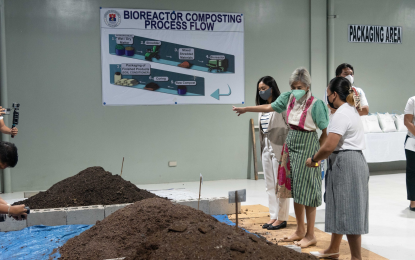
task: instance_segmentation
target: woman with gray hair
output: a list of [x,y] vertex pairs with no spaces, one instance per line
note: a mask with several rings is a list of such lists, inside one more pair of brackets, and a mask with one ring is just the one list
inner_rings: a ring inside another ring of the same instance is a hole
[[[298,241],[297,245],[303,248],[309,246],[316,245],[317,241],[314,232],[314,226],[316,214],[316,207],[320,206],[322,202],[321,179],[321,173],[318,167],[312,168],[306,167],[306,160],[319,150],[320,146],[327,139],[326,129],[329,123],[328,110],[324,102],[311,95],[311,78],[309,73],[306,69],[301,67],[296,69],[292,74],[289,80],[291,91],[283,93],[272,103],[259,106],[249,107],[233,107],[233,109],[238,115],[248,112],[270,112],[275,111],[279,113],[286,111],[286,116],[290,129],[284,145],[278,173],[278,178],[277,193],[279,198],[293,198],[297,224],[297,229],[293,234],[280,240],[282,242],[289,242]],[[319,140],[316,132],[317,128],[324,131]],[[304,210],[307,218],[307,229],[305,229]],[[320,162],[315,162],[316,166],[320,165]],[[287,183],[291,185],[281,185]]]

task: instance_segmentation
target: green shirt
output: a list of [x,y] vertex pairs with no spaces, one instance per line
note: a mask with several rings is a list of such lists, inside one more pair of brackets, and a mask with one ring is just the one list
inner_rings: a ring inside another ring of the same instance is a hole
[[[327,128],[327,127],[329,123],[329,112],[327,107],[322,100],[318,99],[314,97],[316,100],[313,105],[311,109],[311,115],[314,122],[318,128],[322,130],[323,129]],[[280,113],[286,110],[292,91],[288,91],[290,92],[285,92],[280,95],[272,104],[271,102],[271,106],[276,112]]]

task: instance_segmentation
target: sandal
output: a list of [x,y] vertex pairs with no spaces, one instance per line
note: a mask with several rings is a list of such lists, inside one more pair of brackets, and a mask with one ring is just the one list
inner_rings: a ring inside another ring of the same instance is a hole
[[339,257],[331,257],[335,255],[339,255],[339,252],[335,253],[330,253],[326,254],[322,253],[324,254],[317,252],[319,251],[312,251],[314,252],[310,252],[310,254],[319,258],[324,258],[335,259],[339,259]]

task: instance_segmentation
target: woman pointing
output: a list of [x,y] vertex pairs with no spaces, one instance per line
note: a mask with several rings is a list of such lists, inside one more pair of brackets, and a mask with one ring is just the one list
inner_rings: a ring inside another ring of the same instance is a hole
[[[279,113],[286,111],[287,122],[290,128],[283,150],[283,156],[278,174],[278,183],[285,182],[292,185],[285,185],[283,189],[277,186],[279,197],[292,197],[294,200],[294,206],[297,223],[297,229],[291,236],[282,238],[281,242],[300,241],[296,244],[304,248],[313,245],[317,243],[314,233],[314,227],[316,212],[316,207],[320,206],[322,202],[321,181],[321,173],[319,169],[306,167],[305,163],[307,159],[317,152],[321,145],[327,137],[326,130],[329,122],[327,106],[320,100],[314,97],[311,93],[311,80],[309,72],[304,68],[297,68],[292,74],[289,80],[291,91],[282,93],[274,103],[251,107],[233,107],[233,109],[238,115],[248,112],[270,112],[275,111]],[[324,130],[319,141],[316,129]],[[307,218],[307,228],[305,227],[304,214],[304,210]],[[283,158],[289,158],[289,162]]]

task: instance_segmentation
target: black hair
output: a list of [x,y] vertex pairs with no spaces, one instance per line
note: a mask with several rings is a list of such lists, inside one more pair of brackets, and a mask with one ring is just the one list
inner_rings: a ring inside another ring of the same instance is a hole
[[13,143],[1,141],[0,144],[0,161],[4,164],[5,164],[9,167],[15,167],[18,161],[18,157],[17,148]]
[[339,65],[336,69],[336,75],[337,77],[340,76],[343,70],[344,69],[346,68],[350,68],[353,72],[354,75],[354,70],[353,66],[347,63],[343,63]]
[[332,93],[336,92],[341,100],[350,104],[350,105],[354,105],[353,93],[351,84],[349,80],[343,77],[334,77],[330,82],[328,87]]
[[256,93],[256,97],[255,102],[256,100],[256,105],[260,105],[267,104],[267,100],[263,100],[259,95],[259,91],[258,87],[261,82],[268,86],[272,89],[272,102],[273,102],[279,97],[281,93],[276,82],[274,78],[270,76],[265,76],[261,78],[260,78],[257,84]]

